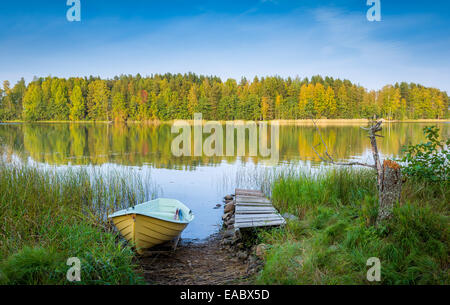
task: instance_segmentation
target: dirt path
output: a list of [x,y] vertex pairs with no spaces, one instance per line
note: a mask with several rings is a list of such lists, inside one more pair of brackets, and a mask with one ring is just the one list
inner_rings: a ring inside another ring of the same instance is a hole
[[247,271],[247,263],[240,260],[236,257],[233,257],[227,249],[222,249],[220,242],[220,236],[217,234],[212,236],[203,243],[196,243],[182,242],[174,253],[165,253],[153,254],[147,257],[140,257],[139,262],[141,267],[141,271],[149,284],[173,285],[176,284],[196,284],[200,285],[213,284],[251,284],[251,275]]

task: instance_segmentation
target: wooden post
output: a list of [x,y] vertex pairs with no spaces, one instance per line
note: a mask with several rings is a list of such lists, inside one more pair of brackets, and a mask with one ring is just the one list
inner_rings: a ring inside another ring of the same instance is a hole
[[399,164],[393,161],[389,160],[384,160],[383,165],[382,173],[379,183],[379,206],[377,219],[376,224],[380,224],[384,220],[390,218],[392,215],[392,211],[395,203],[397,203],[400,199],[402,184],[401,176],[401,172]]

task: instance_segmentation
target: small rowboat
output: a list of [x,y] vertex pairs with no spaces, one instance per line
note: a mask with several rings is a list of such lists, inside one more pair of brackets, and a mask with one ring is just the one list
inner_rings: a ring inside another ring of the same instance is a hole
[[182,232],[186,227],[194,218],[191,210],[178,200],[164,198],[160,198],[155,200],[150,201],[125,209],[116,212],[108,216],[112,221],[123,237],[135,245],[138,253],[143,253],[143,250],[172,240],[180,236]]

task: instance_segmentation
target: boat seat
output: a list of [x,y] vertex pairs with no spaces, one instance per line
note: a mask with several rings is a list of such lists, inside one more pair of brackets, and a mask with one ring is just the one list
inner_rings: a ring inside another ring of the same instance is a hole
[[148,215],[153,215],[158,217],[170,219],[173,219],[175,215],[175,213],[167,212],[152,212]]

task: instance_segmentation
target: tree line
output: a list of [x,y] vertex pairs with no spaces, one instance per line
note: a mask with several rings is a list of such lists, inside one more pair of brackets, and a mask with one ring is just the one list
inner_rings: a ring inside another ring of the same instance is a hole
[[383,117],[389,119],[440,119],[449,117],[449,97],[445,91],[416,84],[403,82],[385,86],[379,90],[369,90],[348,80],[335,79],[331,77],[314,76],[310,78],[255,77],[251,82],[244,77],[238,82],[233,79],[222,80],[213,76],[190,74],[158,74],[147,77],[126,75],[117,76],[112,79],[102,79],[98,77],[73,77],[68,79],[55,77],[36,78],[27,85],[23,78],[12,87],[7,80],[0,89],[0,120],[5,121],[19,120],[30,121],[50,120],[65,121],[128,121],[191,119],[194,112],[201,112],[205,120],[262,120],[285,119],[336,118],[348,119],[353,118]]

